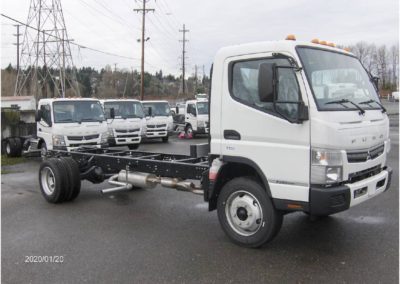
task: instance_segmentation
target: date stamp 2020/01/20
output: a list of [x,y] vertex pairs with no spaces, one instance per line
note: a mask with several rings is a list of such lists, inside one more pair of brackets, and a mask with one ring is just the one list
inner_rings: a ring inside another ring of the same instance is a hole
[[30,256],[25,256],[24,262],[27,263],[63,263],[64,261],[64,256],[60,255],[53,255],[55,256],[49,255],[28,255]]

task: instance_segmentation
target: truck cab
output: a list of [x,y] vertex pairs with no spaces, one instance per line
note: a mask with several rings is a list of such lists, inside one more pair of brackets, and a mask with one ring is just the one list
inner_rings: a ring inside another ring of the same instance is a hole
[[[101,102],[104,108],[105,113],[110,134],[109,140],[108,141],[110,146],[127,146],[131,149],[136,149],[139,147],[142,137],[146,132],[146,121],[145,119],[142,105],[140,101],[131,99],[110,99],[106,100],[102,100]],[[114,118],[111,117],[111,109],[114,109]]]
[[38,110],[36,116],[37,126],[38,148],[42,150],[42,155],[46,154],[47,150],[69,150],[79,147],[85,146],[98,148],[107,146],[109,134],[107,125],[103,109],[99,100],[95,99],[89,99],[85,98],[79,99],[75,98],[71,99],[67,98],[41,99],[38,103]]
[[186,101],[185,106],[185,112],[184,116],[185,122],[185,133],[194,135],[199,134],[209,134],[209,104],[208,99],[204,98],[198,98],[200,99]]
[[340,212],[381,194],[389,187],[392,171],[386,162],[390,146],[388,116],[380,101],[373,79],[355,56],[347,51],[324,44],[288,40],[284,41],[254,43],[223,48],[215,56],[212,74],[210,124],[210,149],[211,164],[208,189],[204,199],[209,201],[210,210],[217,208],[223,229],[234,241],[243,244],[251,241],[253,247],[268,240],[280,225],[284,213],[300,210],[312,215],[324,216]]
[[146,132],[146,138],[161,138],[163,142],[168,142],[169,136],[173,129],[173,120],[170,107],[168,101],[142,101],[143,106],[145,111],[147,131]]

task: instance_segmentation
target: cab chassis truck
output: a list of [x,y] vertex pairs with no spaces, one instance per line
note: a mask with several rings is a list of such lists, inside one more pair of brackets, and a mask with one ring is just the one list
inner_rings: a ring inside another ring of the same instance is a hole
[[138,151],[125,151],[109,149],[95,149],[82,147],[71,151],[50,150],[39,168],[39,180],[41,192],[47,201],[54,203],[70,201],[78,196],[83,178],[97,184],[107,180],[113,187],[101,191],[107,193],[131,189],[135,187],[151,188],[159,184],[163,186],[203,195],[211,210],[217,209],[221,227],[230,239],[237,244],[247,247],[258,247],[272,240],[280,230],[284,214],[296,211],[302,211],[313,216],[327,216],[344,210],[380,195],[389,188],[392,172],[386,161],[390,148],[388,117],[379,100],[372,76],[366,72],[359,61],[350,52],[316,41],[311,43],[288,40],[240,45],[221,49],[217,54],[213,63],[210,102],[210,135],[208,144],[192,145],[190,155],[175,155]]

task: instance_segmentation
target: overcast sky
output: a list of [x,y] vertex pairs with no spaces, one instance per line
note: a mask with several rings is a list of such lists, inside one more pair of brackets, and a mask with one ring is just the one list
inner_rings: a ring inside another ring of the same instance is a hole
[[[146,44],[146,71],[153,72],[160,69],[165,73],[180,74],[181,44],[179,40],[183,34],[178,32],[184,23],[190,31],[187,35],[187,69],[189,74],[193,73],[195,65],[204,66],[207,74],[214,55],[219,48],[228,45],[257,41],[284,39],[287,34],[295,34],[298,40],[324,39],[342,45],[347,45],[362,40],[379,44],[396,44],[399,39],[399,5],[398,0],[281,0],[276,1],[258,0],[247,1],[231,0],[149,0],[146,7],[155,9],[155,13],[149,13],[146,18],[146,33],[150,39]],[[108,64],[114,66],[117,62],[117,68],[140,69],[140,44],[136,40],[141,37],[141,16],[132,10],[141,6],[140,1],[128,0],[70,0],[62,2],[68,34],[76,43],[108,52],[130,57],[136,59],[124,59],[71,46],[74,63],[78,66],[91,66],[99,69]],[[7,66],[9,62],[16,66],[16,57],[15,36],[16,30],[12,22],[1,17],[1,67]],[[1,12],[25,23],[28,15],[30,0],[1,0]],[[202,67],[198,69],[202,75]]]

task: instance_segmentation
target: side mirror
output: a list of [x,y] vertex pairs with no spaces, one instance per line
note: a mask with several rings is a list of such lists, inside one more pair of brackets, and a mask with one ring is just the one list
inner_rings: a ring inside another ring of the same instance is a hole
[[110,118],[113,119],[115,118],[115,109],[114,108],[110,108]]
[[301,122],[309,120],[309,114],[308,105],[307,107],[304,103],[300,103],[298,109],[298,122],[301,123]]
[[261,102],[273,102],[274,100],[274,90],[275,68],[276,64],[274,63],[263,63],[259,65],[258,84],[259,98]]
[[36,110],[35,115],[35,121],[38,122],[41,120],[41,110]]
[[176,106],[176,114],[180,113],[179,112],[179,108],[180,107]]
[[147,110],[147,115],[145,116],[150,116],[151,118],[152,114],[152,107],[148,107]]
[[375,86],[376,90],[379,90],[379,79],[381,78],[374,76],[372,77],[372,81]]

